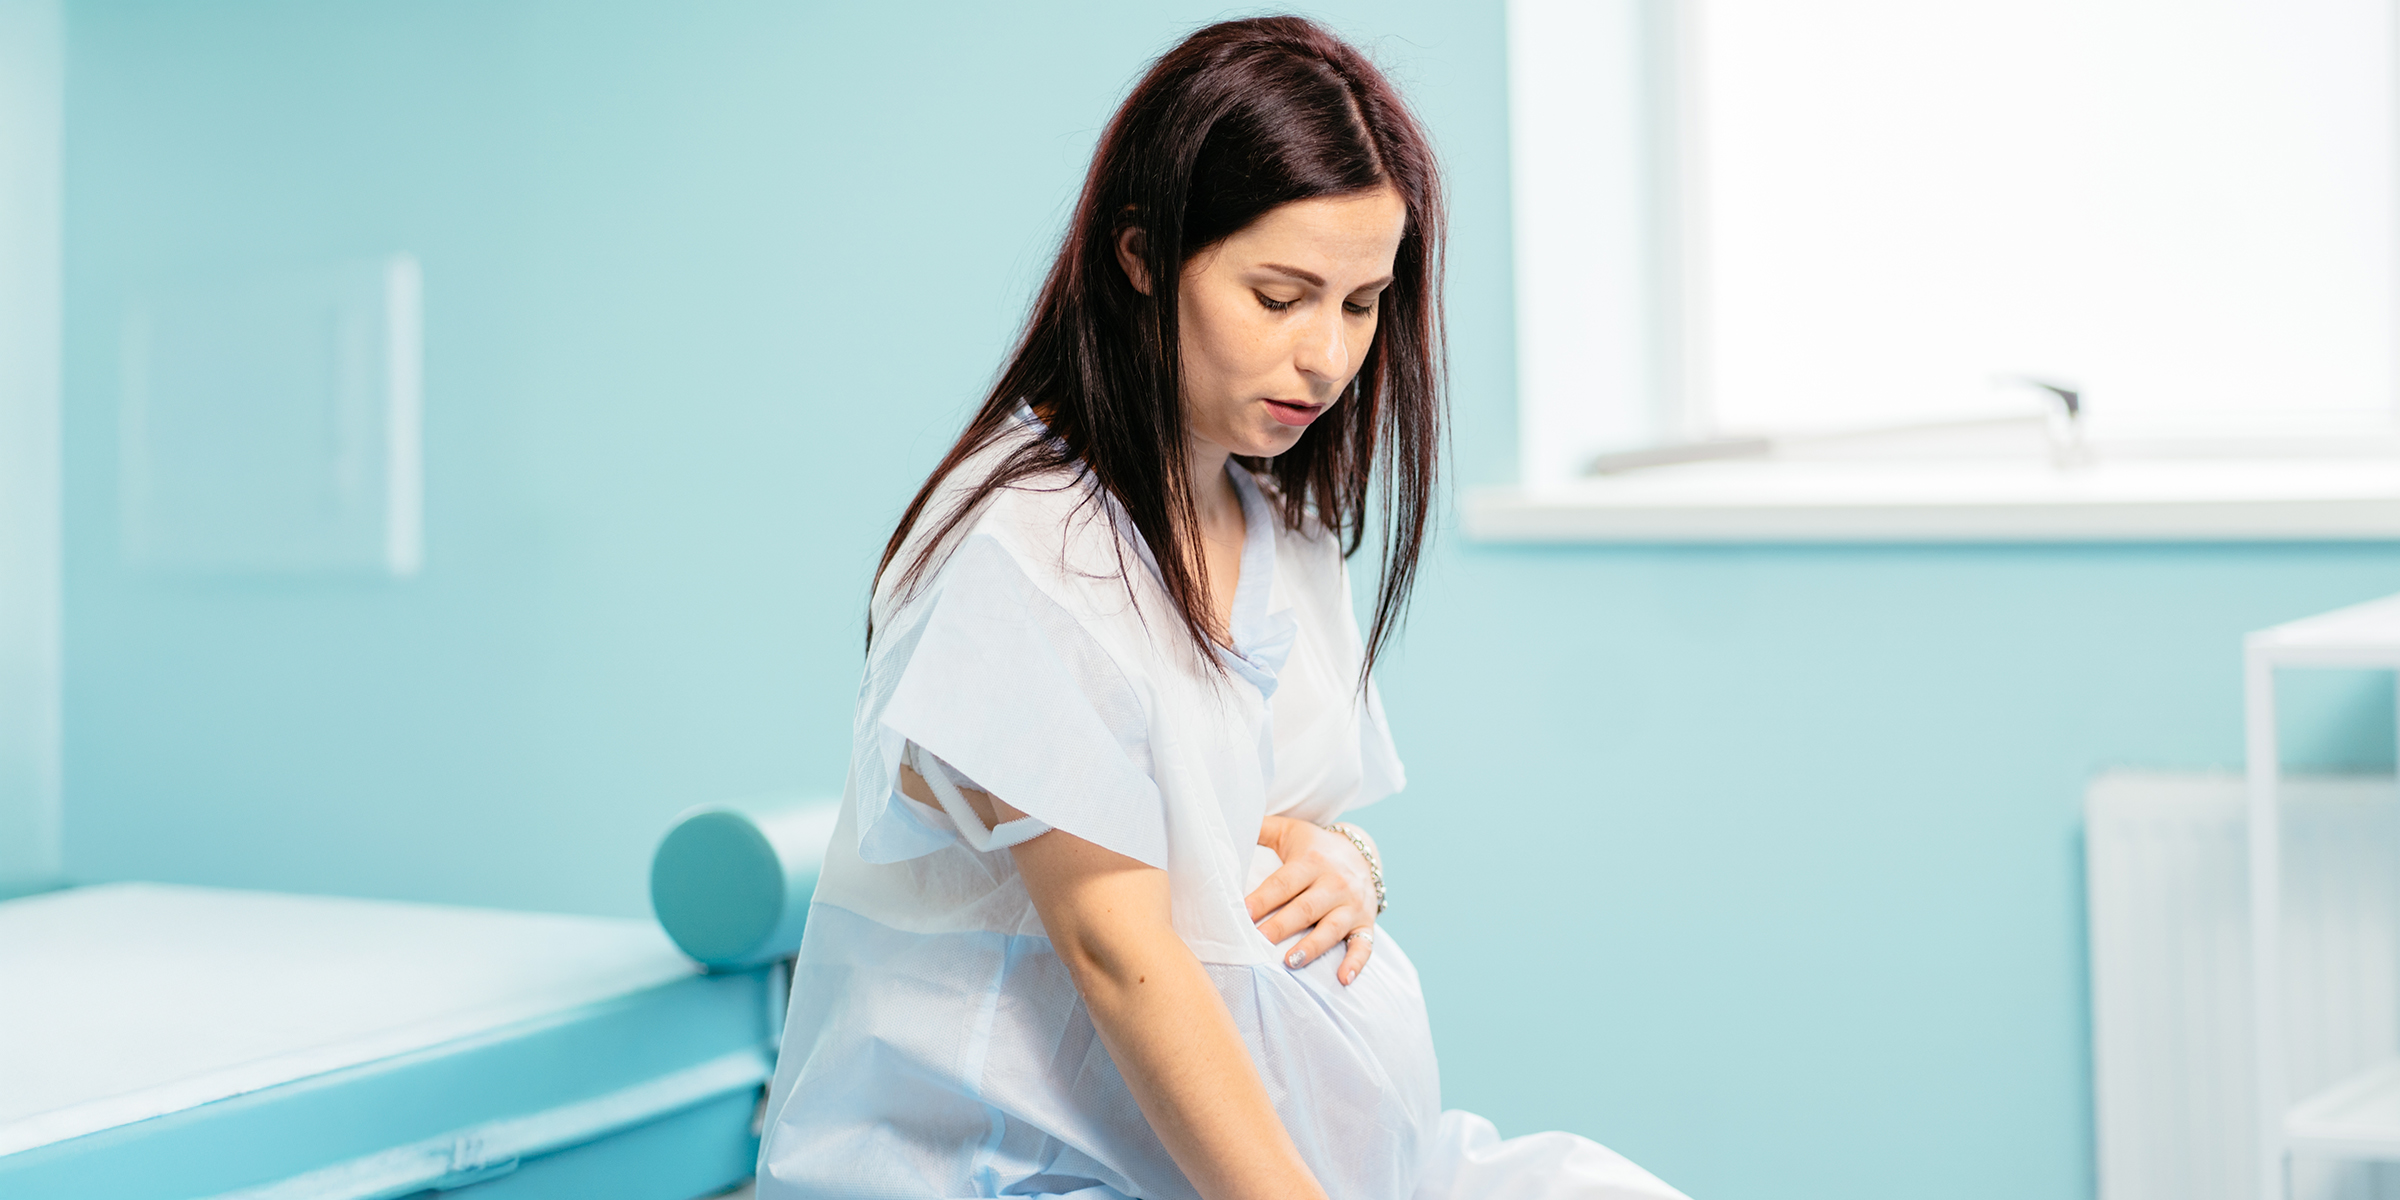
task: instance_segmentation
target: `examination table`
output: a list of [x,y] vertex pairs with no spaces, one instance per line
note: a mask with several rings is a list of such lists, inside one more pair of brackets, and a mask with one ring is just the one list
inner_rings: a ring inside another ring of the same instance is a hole
[[77,887],[0,903],[0,1196],[10,1200],[377,1200],[431,1193],[468,1199],[691,1200],[739,1185],[754,1169],[757,1115],[780,1033],[789,970],[833,815],[829,805],[765,801],[703,808],[682,816],[654,856],[651,883],[657,922],[141,883]]

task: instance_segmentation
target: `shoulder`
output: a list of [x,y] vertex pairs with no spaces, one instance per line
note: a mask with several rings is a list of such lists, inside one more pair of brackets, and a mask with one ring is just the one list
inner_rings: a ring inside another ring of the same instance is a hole
[[1239,479],[1247,481],[1266,512],[1273,514],[1276,555],[1276,591],[1283,594],[1285,602],[1335,602],[1346,609],[1348,588],[1346,557],[1348,549],[1341,530],[1327,526],[1313,505],[1302,504],[1296,521],[1292,519],[1287,494],[1266,463],[1236,459],[1233,465],[1239,468]]
[[[875,588],[874,609],[879,627],[916,602],[953,585],[984,586],[990,571],[1001,568],[1074,609],[1076,596],[1095,579],[1110,580],[1121,597],[1128,564],[1139,564],[1119,539],[1112,513],[1088,472],[1074,463],[1046,466],[993,487],[985,486],[1014,453],[1036,442],[1037,432],[1021,427],[1007,430],[964,460],[939,483]],[[924,568],[910,572],[921,559]]]
[[1349,545],[1340,530],[1329,528],[1311,515],[1297,526],[1278,526],[1276,583],[1277,603],[1289,607],[1308,640],[1318,646],[1320,651],[1348,664],[1339,668],[1343,674],[1354,673],[1361,648],[1347,555]]
[[[1327,527],[1313,511],[1304,515],[1298,525],[1278,524],[1279,568],[1290,572],[1312,589],[1346,591],[1347,545],[1340,531]],[[1279,500],[1269,491],[1270,500],[1277,500],[1277,512],[1281,511]]]

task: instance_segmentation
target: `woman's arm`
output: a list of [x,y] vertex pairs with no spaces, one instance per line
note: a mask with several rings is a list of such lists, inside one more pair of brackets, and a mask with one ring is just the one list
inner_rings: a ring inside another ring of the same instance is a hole
[[1011,848],[1054,949],[1068,967],[1102,1040],[1154,1131],[1197,1190],[1209,1200],[1298,1200],[1325,1196],[1279,1119],[1242,1038],[1212,981],[1170,925],[1167,873],[1055,829]]
[[[1319,1200],[1325,1196],[1279,1119],[1239,1031],[1209,977],[1171,926],[1167,872],[1054,829],[1010,848],[1037,913],[1093,1019],[1094,1026],[1149,1123],[1186,1177],[1206,1200]],[[995,796],[962,787],[961,796],[990,827],[1025,815]],[[932,803],[932,791],[912,768],[901,772],[902,792]]]

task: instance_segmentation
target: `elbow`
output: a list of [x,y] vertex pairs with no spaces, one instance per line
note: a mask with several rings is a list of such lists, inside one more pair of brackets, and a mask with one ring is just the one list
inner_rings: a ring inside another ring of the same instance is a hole
[[1053,939],[1053,948],[1067,968],[1075,989],[1093,1009],[1112,1008],[1162,979],[1170,954],[1184,951],[1181,943],[1171,929],[1163,926],[1156,930],[1078,930],[1066,937]]
[[1013,848],[1029,897],[1054,951],[1087,1004],[1096,1009],[1109,1006],[1132,990],[1159,983],[1178,955],[1191,962],[1191,955],[1172,926],[1172,902],[1165,872],[1055,829]]
[[1126,972],[1134,970],[1126,942],[1133,940],[1122,935],[1085,929],[1076,931],[1067,937],[1054,939],[1054,949],[1068,970],[1079,990],[1086,990],[1089,984],[1107,985],[1131,981]]

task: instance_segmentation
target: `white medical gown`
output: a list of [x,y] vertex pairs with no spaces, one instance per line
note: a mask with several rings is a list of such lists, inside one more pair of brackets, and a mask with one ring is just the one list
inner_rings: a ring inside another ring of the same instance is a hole
[[[1244,896],[1278,864],[1255,839],[1269,813],[1322,822],[1398,790],[1403,776],[1374,692],[1355,689],[1361,651],[1343,560],[1331,535],[1288,532],[1249,475],[1231,465],[1248,524],[1222,675],[1200,663],[1129,526],[1077,476],[1030,480],[996,494],[954,534],[931,575],[906,597],[891,585],[921,542],[905,547],[874,602],[875,636],[859,698],[842,816],[808,918],[761,1151],[760,1198],[1039,1196],[1178,1198],[1196,1195],[1144,1119],[1047,939],[1006,846],[1055,827],[1169,872],[1172,923],[1216,984],[1299,1151],[1334,1199],[1677,1197],[1672,1189],[1598,1144],[1555,1132],[1502,1141],[1480,1117],[1441,1110],[1433,1047],[1415,967],[1387,933],[1353,985],[1337,983],[1338,951],[1293,971],[1247,918]],[[943,774],[1000,795],[1028,818],[986,830]],[[906,798],[896,787],[902,758],[929,765],[941,808]],[[1016,439],[1043,436],[1028,411],[1015,429],[952,476],[974,480]],[[918,537],[958,498],[955,485],[936,497]]]

